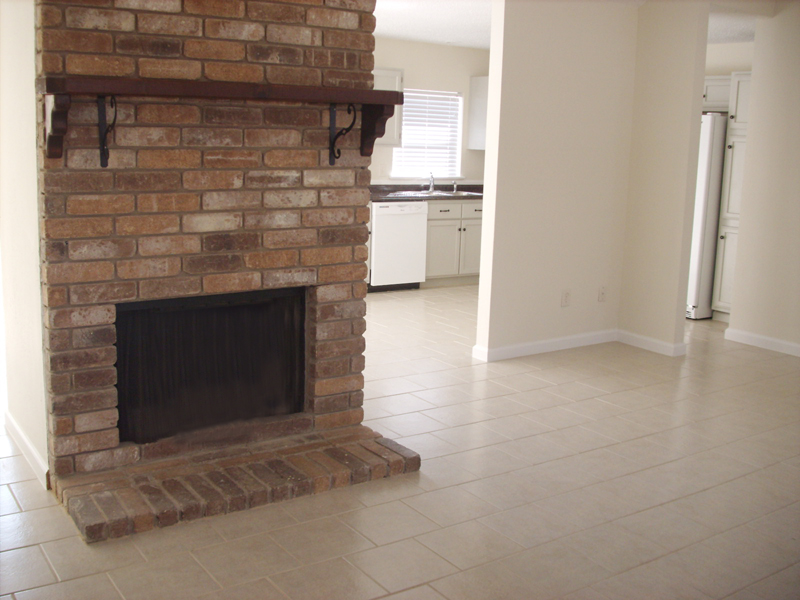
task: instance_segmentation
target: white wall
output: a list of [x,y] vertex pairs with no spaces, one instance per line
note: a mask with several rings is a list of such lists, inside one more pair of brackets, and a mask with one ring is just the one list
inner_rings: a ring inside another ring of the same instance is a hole
[[730,326],[726,333],[727,338],[789,353],[800,356],[800,187],[800,59],[800,2],[779,3],[776,17],[758,20],[753,64],[752,89],[739,235]]
[[752,68],[754,48],[754,42],[748,42],[744,43],[731,43],[709,44],[707,48],[706,58],[705,75],[710,76],[728,76],[730,73],[740,71],[750,71]]
[[696,177],[709,4],[700,2],[646,2],[639,9],[635,98],[633,116],[633,142],[631,150],[624,269],[620,321],[624,341],[670,355],[685,353],[683,342],[692,215]]
[[[407,41],[377,37],[374,55],[376,68],[404,69],[405,88],[460,92],[464,99],[464,133],[462,145],[462,173],[464,182],[483,183],[484,151],[467,149],[466,120],[469,108],[469,88],[471,76],[487,76],[489,67],[489,51],[470,48]],[[390,180],[392,157],[392,147],[377,143],[371,161],[372,183],[397,183],[401,180]]]
[[[476,356],[493,359],[601,340],[617,326],[629,168],[636,47],[637,9],[633,3],[507,0],[494,5],[484,199],[483,248]],[[570,290],[571,306],[561,308],[561,293]],[[597,302],[599,286],[606,287],[606,303]]]
[[37,134],[36,120],[34,3],[29,0],[0,0],[0,145],[0,231],[6,342],[8,411],[6,415],[6,427],[20,446],[42,482],[47,468],[47,450],[45,396],[42,341],[39,241],[36,144]]
[[[704,71],[708,3],[562,2],[507,0],[494,5],[483,231],[487,243],[482,257],[476,356],[489,360],[617,339],[670,355],[681,354],[698,141]],[[569,289],[572,305],[562,309],[561,297]],[[600,285],[606,288],[606,303],[597,302]]]

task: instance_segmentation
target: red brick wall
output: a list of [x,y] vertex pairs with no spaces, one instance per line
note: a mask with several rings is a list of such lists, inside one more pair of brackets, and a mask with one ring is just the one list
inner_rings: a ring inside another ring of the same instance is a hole
[[[308,285],[308,349],[306,413],[264,428],[264,435],[346,426],[361,421],[366,242],[367,238],[369,159],[358,155],[359,129],[342,138],[343,156],[333,168],[328,166],[327,105],[273,102],[119,97],[108,169],[99,168],[95,98],[73,97],[62,159],[42,159],[42,246],[49,403],[50,469],[54,477],[114,467],[183,448],[178,444],[120,445],[117,423],[115,302]],[[170,78],[371,88],[374,0],[39,0],[39,69],[41,75],[89,75]],[[341,127],[351,118],[340,109]]]

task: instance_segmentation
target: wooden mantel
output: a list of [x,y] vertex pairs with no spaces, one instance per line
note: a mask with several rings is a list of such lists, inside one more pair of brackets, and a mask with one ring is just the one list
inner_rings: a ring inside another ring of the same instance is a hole
[[394,106],[403,104],[402,92],[329,87],[280,85],[231,82],[79,76],[46,76],[37,81],[37,91],[46,96],[47,123],[46,128],[46,151],[48,158],[60,158],[63,152],[63,140],[68,128],[68,114],[72,95],[198,98],[242,100],[267,100],[301,102],[335,105],[340,104],[360,104],[362,112],[360,152],[362,156],[371,156],[376,139],[384,135],[387,120],[394,114]]

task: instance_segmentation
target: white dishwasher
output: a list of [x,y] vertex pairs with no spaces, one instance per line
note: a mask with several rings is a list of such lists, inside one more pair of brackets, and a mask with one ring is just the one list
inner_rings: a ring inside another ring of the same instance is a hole
[[415,202],[376,202],[372,203],[370,286],[394,285],[425,282],[427,233],[427,222],[428,204],[424,200]]

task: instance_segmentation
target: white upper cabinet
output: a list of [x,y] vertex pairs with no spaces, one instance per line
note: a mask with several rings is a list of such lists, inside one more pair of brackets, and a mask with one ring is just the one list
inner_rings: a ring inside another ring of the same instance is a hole
[[729,107],[729,103],[731,80],[730,76],[706,76],[704,82],[703,105],[703,110],[708,111],[727,111]]
[[[392,69],[376,68],[373,70],[374,80],[374,90],[383,90],[403,92],[404,88],[403,78],[404,74],[403,69]],[[376,140],[375,144],[394,146],[400,146],[402,141],[401,137],[402,127],[402,106],[395,106],[395,114],[386,122],[386,133],[381,137]]]
[[469,111],[468,118],[468,149],[479,150],[485,150],[487,106],[488,102],[488,76],[482,76],[480,77],[472,77],[470,81]]
[[731,74],[731,84],[729,104],[729,129],[746,129],[749,119],[750,89],[751,91],[751,74],[748,72],[736,72]]

